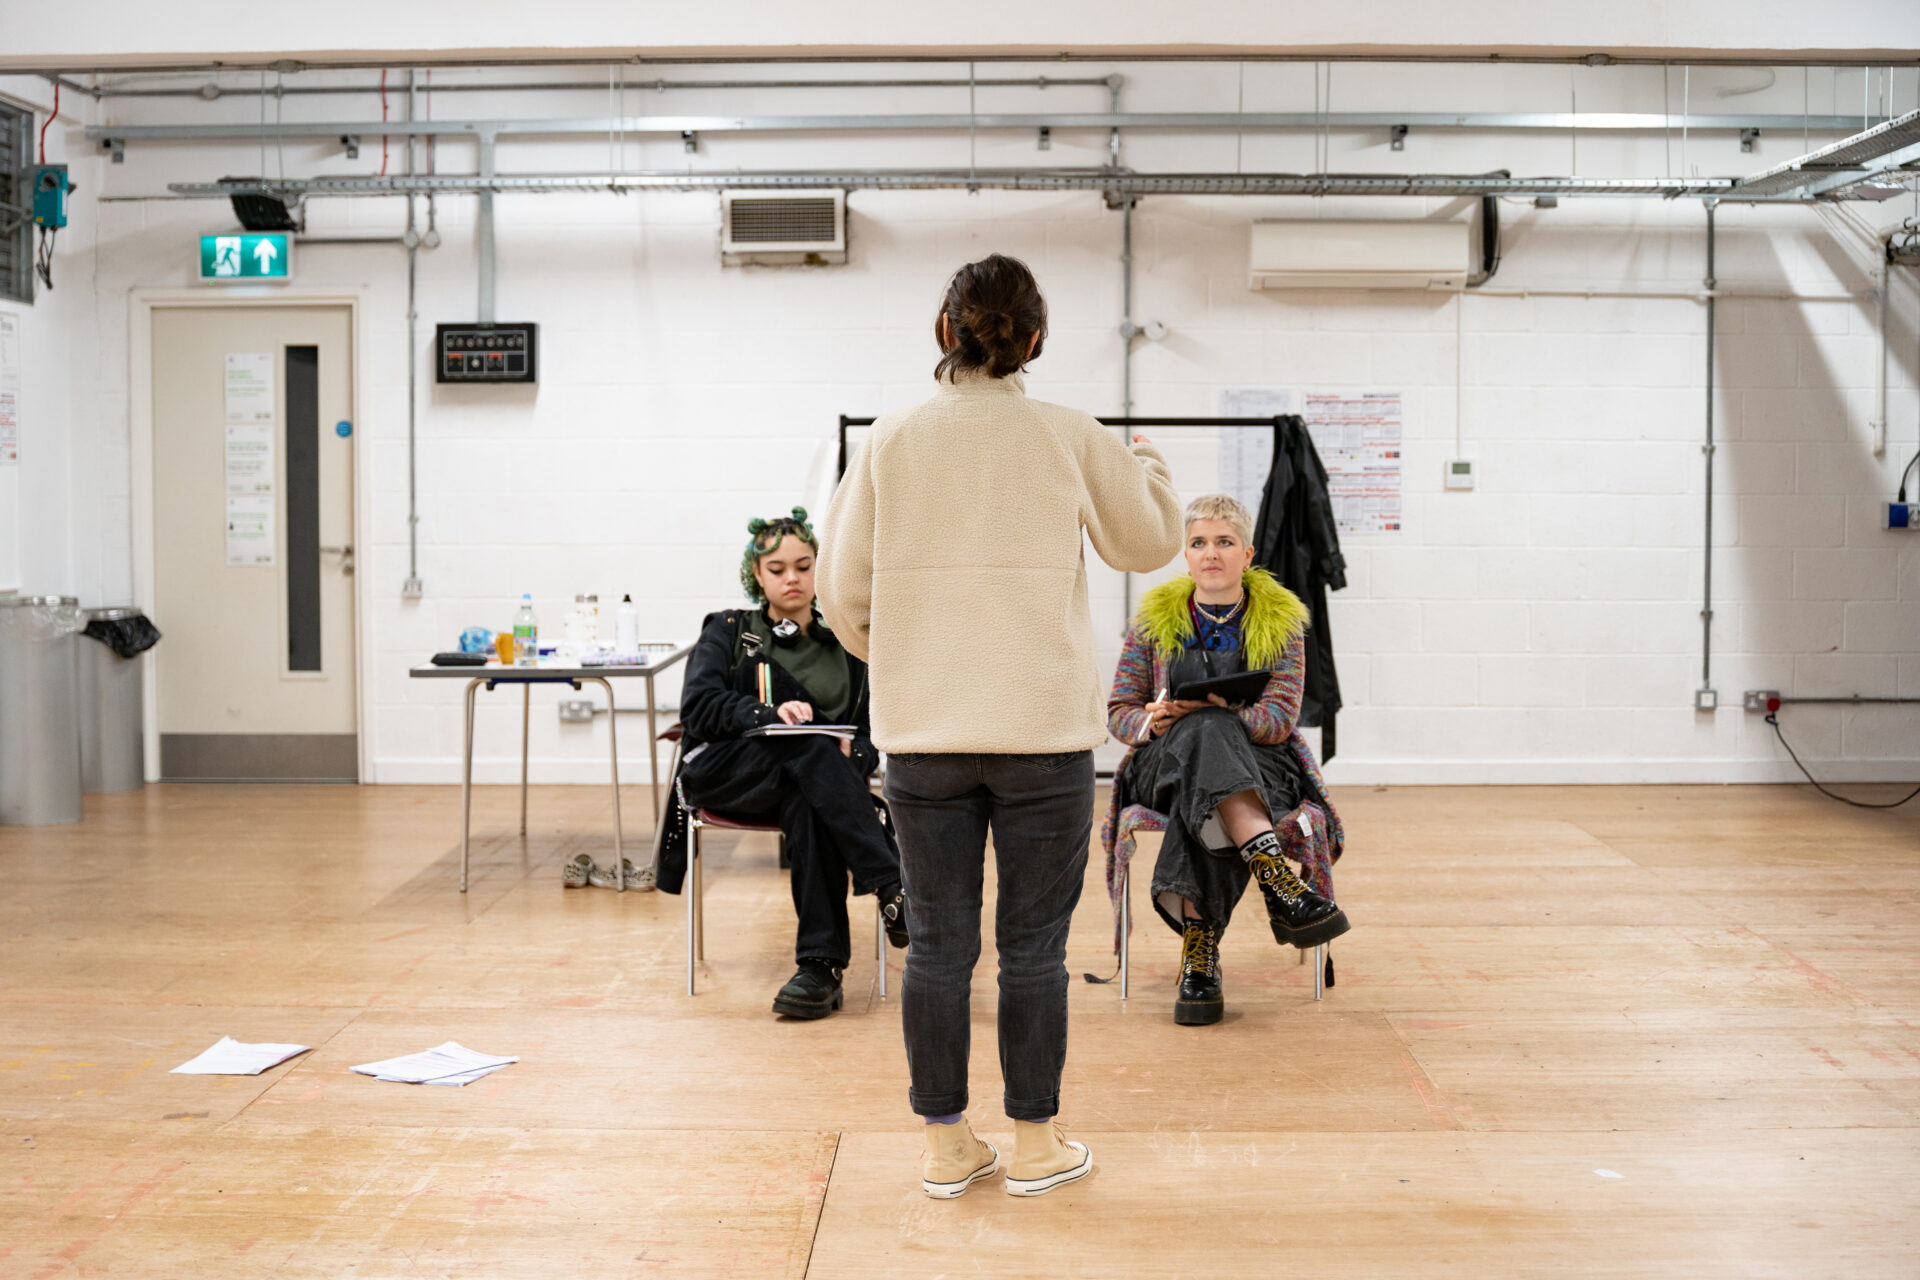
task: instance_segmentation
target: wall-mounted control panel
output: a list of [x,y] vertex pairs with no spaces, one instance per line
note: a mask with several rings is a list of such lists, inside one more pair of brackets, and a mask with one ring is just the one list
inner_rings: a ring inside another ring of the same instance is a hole
[[436,381],[443,383],[536,383],[537,325],[532,323],[471,323],[437,323],[435,345]]
[[1444,480],[1445,488],[1451,490],[1470,490],[1475,488],[1476,478],[1474,461],[1470,459],[1450,459],[1445,462]]

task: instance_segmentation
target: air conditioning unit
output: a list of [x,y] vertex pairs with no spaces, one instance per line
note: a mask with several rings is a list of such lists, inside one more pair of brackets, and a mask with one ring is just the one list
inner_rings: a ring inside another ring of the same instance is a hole
[[1251,223],[1250,284],[1254,289],[1315,288],[1462,290],[1471,271],[1470,224],[1466,222],[1287,220],[1264,220]]
[[817,265],[844,264],[847,259],[845,192],[838,189],[722,192],[722,260],[725,265]]

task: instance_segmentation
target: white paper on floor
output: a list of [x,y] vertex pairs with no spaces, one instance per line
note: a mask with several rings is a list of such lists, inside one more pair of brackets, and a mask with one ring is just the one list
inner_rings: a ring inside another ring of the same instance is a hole
[[185,1074],[256,1075],[297,1055],[309,1051],[309,1047],[304,1045],[267,1043],[251,1044],[237,1042],[224,1035],[219,1042],[190,1061],[172,1069],[170,1073]]
[[517,1057],[488,1056],[469,1049],[452,1040],[432,1049],[383,1061],[351,1067],[351,1071],[372,1076],[379,1080],[392,1082],[464,1085],[518,1061]]

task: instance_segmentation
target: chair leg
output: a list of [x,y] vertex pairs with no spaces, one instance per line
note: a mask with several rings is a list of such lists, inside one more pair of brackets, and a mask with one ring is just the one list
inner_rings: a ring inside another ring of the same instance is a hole
[[688,831],[689,850],[688,863],[683,890],[686,897],[687,923],[687,995],[696,995],[696,947],[699,882],[698,875],[699,858],[697,829]]
[[[695,890],[694,905],[694,928],[693,933],[696,959],[704,963],[704,913],[703,890],[703,858],[696,858],[693,864],[693,870]],[[696,834],[696,842],[700,838]],[[696,849],[700,846],[696,843]]]
[[[1324,985],[1327,944],[1322,942],[1314,948],[1314,1000],[1319,1001],[1324,998]],[[1301,952],[1304,958],[1305,952]]]
[[1120,918],[1120,998],[1125,1002],[1129,997],[1130,929],[1131,924],[1130,903],[1130,863],[1123,871],[1121,887]]
[[880,999],[885,1000],[887,993],[888,972],[887,967],[885,923],[882,906],[876,894],[876,956],[878,971],[878,992]]

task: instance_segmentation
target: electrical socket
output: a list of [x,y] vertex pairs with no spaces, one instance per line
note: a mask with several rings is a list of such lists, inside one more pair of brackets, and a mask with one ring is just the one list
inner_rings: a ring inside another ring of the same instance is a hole
[[1743,696],[1743,707],[1746,712],[1766,714],[1773,709],[1770,703],[1776,703],[1780,696],[1779,691],[1769,690],[1747,690]]
[[1889,502],[1886,506],[1884,527],[1891,530],[1903,530],[1910,531],[1916,528],[1916,504],[1899,502]]
[[583,723],[592,721],[595,713],[594,703],[589,699],[564,699],[559,702],[559,718],[562,723]]
[[1717,691],[1709,687],[1696,690],[1694,697],[1694,706],[1696,711],[1705,712],[1710,712],[1717,709]]

